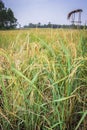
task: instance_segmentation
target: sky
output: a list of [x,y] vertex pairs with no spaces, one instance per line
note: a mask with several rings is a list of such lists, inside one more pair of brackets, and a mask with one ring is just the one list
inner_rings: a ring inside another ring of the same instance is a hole
[[[4,2],[5,6],[5,7],[10,8],[13,10],[14,14],[18,21],[21,25],[22,26],[30,24],[28,23],[32,23],[36,24],[40,22],[42,24],[48,24],[48,22],[51,22],[53,24],[70,24],[70,22],[71,21],[67,20],[67,14],[73,10],[77,9],[81,9],[83,10],[82,15],[82,24],[86,24],[84,23],[87,22],[87,0],[1,0]],[[76,16],[76,20],[78,16],[78,15],[77,13]]]

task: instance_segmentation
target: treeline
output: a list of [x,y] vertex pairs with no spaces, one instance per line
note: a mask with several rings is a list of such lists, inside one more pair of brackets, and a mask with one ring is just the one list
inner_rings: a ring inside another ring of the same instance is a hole
[[17,20],[14,16],[14,15],[13,11],[9,8],[7,9],[4,4],[2,0],[0,0],[0,29],[11,29],[16,28],[17,24]]
[[65,25],[55,24],[51,24],[51,22],[47,23],[49,24],[43,24],[39,23],[37,24],[29,23],[28,25],[24,25],[23,29],[24,28],[55,28],[53,29],[58,28],[74,28],[72,29],[82,28],[80,29],[86,28],[87,30],[87,26],[85,25],[86,26],[82,25],[81,26],[77,25]]

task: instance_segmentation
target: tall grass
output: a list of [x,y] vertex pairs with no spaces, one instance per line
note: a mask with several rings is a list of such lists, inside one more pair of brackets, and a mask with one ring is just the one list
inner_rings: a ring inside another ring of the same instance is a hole
[[60,30],[54,29],[56,30],[44,29],[29,29],[31,30],[7,31],[0,32],[0,105],[0,129],[3,130],[33,130],[81,130],[79,129],[86,130],[87,128],[87,80],[87,53],[86,49],[87,45],[87,37],[86,35],[87,31],[83,30]]

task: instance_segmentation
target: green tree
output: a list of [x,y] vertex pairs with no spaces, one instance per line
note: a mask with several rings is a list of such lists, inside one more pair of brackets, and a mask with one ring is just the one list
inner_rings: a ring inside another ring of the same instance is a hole
[[4,10],[0,11],[0,28],[4,28],[6,20],[7,20],[6,11],[7,10]]
[[0,0],[0,29],[6,29],[15,28],[17,25],[17,20],[14,16],[14,15],[13,11],[9,8],[7,9],[4,4],[2,0]]
[[4,2],[3,4],[2,0],[0,0],[0,11],[4,9],[5,7],[4,6]]
[[16,27],[17,23],[17,20],[14,16],[14,15],[13,11],[9,8],[7,11],[7,19],[8,23],[7,21],[8,26],[12,28]]

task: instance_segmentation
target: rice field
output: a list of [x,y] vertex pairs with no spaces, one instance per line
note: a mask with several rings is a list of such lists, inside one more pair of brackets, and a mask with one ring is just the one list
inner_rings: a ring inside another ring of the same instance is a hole
[[87,30],[60,29],[39,29],[34,29],[20,30],[0,31],[0,130],[87,130]]

